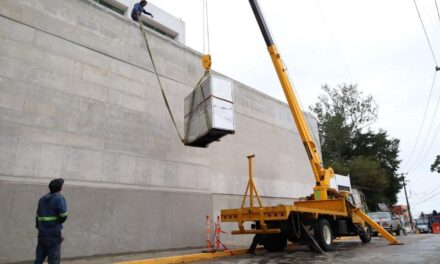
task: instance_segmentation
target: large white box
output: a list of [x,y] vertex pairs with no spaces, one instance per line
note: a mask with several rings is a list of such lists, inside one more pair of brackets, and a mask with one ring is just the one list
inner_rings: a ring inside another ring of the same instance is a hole
[[198,88],[194,89],[192,93],[187,96],[184,103],[185,123],[185,137],[187,145],[199,147],[205,147],[214,141],[218,141],[222,137],[228,134],[233,134],[235,131],[235,116],[233,98],[233,82],[225,78],[213,75],[209,75]]

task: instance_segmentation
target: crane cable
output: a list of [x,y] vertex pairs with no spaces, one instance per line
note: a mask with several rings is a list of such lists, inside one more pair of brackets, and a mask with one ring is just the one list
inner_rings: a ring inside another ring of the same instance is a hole
[[207,0],[202,0],[203,18],[202,17],[203,31],[203,35],[202,33],[203,39],[203,52],[204,54],[201,59],[202,59],[202,65],[204,69],[205,67],[205,71],[210,71],[212,65],[212,61],[210,53],[210,43],[209,38],[210,40],[209,31],[209,20],[208,7]]
[[203,52],[205,54],[210,54],[210,45],[209,26],[209,22],[208,5],[207,0],[202,0],[203,8]]

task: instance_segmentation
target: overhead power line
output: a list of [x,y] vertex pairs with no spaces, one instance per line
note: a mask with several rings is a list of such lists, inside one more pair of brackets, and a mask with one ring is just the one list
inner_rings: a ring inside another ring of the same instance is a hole
[[435,3],[438,16],[440,22],[440,13],[439,8],[437,2],[437,0],[435,0]]
[[435,55],[431,42],[429,38],[424,24],[420,13],[417,5],[416,0],[413,0],[414,4],[420,20],[421,24],[427,40],[429,46],[436,66],[436,70],[439,66],[438,63],[436,59]]
[[410,163],[412,157],[419,141],[422,129],[424,126],[424,125],[429,107],[433,90],[436,78],[436,72],[434,72],[434,73],[428,98],[423,115],[423,117],[417,133],[416,140],[410,153],[409,157],[404,164],[402,168],[403,171]]
[[[409,170],[410,171],[419,167],[425,159],[430,150],[432,146],[432,142],[431,144],[428,148],[428,149],[424,154],[422,160],[421,159],[419,163],[419,158],[423,156],[422,155],[429,137],[431,133],[432,127],[436,118],[437,112],[440,102],[440,96],[439,94],[435,108],[434,113],[431,120],[426,136],[424,140],[418,156],[413,165]],[[436,73],[435,73],[432,84],[431,89],[432,92],[434,85],[435,87],[435,81]],[[436,134],[434,134],[433,137],[436,138]]]
[[415,205],[423,203],[430,200],[440,194],[440,192],[438,192],[429,197],[425,199],[414,204]]

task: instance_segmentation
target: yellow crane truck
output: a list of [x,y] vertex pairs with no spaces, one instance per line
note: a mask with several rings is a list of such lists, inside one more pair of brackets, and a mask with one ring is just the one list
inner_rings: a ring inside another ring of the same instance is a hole
[[[307,124],[295,95],[284,64],[271,36],[263,16],[257,0],[249,0],[252,9],[262,34],[285,95],[299,133],[304,145],[315,179],[316,184],[311,195],[291,204],[266,207],[262,205],[260,198],[254,184],[252,176],[252,161],[254,156],[248,156],[249,162],[249,182],[244,195],[241,208],[235,209],[221,209],[221,222],[234,222],[238,224],[238,230],[232,231],[232,234],[256,234],[249,251],[253,251],[259,243],[270,251],[277,251],[284,250],[288,241],[308,244],[314,251],[322,253],[332,248],[333,240],[337,237],[358,235],[364,244],[371,240],[371,227],[376,230],[393,245],[403,244],[384,229],[351,202],[349,192],[338,191],[330,187],[330,180],[334,175],[332,168],[323,168],[321,160]],[[245,204],[248,193],[250,202],[247,208]],[[251,223],[250,228],[245,228],[245,222]],[[253,206],[256,198],[258,205]]]

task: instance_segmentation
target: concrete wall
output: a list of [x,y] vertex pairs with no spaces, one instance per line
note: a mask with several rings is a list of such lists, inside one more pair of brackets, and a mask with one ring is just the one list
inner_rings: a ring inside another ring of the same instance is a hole
[[[68,202],[70,215],[65,227],[64,257],[200,246],[204,243],[204,214],[217,215],[220,209],[226,206],[237,207],[247,182],[247,155],[255,152],[255,182],[266,203],[290,202],[294,198],[310,194],[314,182],[304,149],[286,105],[238,82],[234,82],[236,105],[236,134],[225,138],[206,149],[198,149],[183,146],[178,139],[164,105],[150,61],[145,51],[142,37],[136,24],[130,20],[86,0],[55,1],[51,0],[3,0],[0,15],[0,209],[0,263],[32,259],[36,244],[34,222],[37,199],[46,192],[47,184],[51,178],[62,177],[66,180],[64,193]],[[176,42],[150,32],[150,40],[157,65],[179,127],[183,129],[183,100],[203,73],[200,63],[200,54]],[[312,120],[313,129],[316,133],[316,122]]]
[[[161,30],[171,36],[177,41],[185,45],[185,22],[175,17],[149,2],[145,9],[149,12],[153,14],[154,18],[152,18],[143,14],[141,19],[146,22],[150,25]],[[116,8],[124,11],[124,16],[130,18],[132,9],[135,4],[140,2],[140,0],[91,0],[101,4],[103,2]]]

